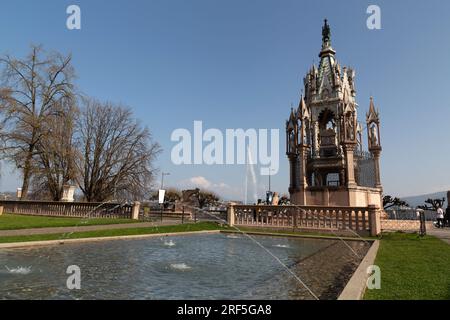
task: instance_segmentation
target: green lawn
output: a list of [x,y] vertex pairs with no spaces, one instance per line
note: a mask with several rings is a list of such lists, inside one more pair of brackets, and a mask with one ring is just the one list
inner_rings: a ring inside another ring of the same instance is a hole
[[421,238],[414,234],[393,233],[383,235],[375,263],[381,270],[381,290],[366,290],[365,299],[374,300],[413,300],[450,299],[450,245],[434,237],[429,236]]
[[41,216],[13,215],[15,214],[4,214],[0,216],[0,230],[6,230],[23,229],[34,228],[57,227],[82,226],[97,225],[103,225],[125,223],[133,223],[137,221],[128,219],[119,219],[97,218],[90,219],[84,218],[51,217]]
[[24,236],[12,236],[0,237],[0,243],[7,243],[20,242],[35,241],[54,240],[71,239],[118,236],[131,235],[139,235],[163,233],[187,232],[192,231],[199,231],[214,230],[227,229],[227,227],[223,227],[216,223],[210,222],[204,222],[200,223],[190,223],[175,225],[144,228],[136,228],[118,229],[104,230],[81,232],[69,233],[36,235]]

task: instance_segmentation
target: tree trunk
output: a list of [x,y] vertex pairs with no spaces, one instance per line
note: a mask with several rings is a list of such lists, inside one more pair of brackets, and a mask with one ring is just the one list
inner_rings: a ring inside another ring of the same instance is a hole
[[23,173],[23,179],[22,190],[20,200],[26,200],[29,188],[30,181],[31,175],[31,169],[32,153],[30,152],[27,156],[24,166]]

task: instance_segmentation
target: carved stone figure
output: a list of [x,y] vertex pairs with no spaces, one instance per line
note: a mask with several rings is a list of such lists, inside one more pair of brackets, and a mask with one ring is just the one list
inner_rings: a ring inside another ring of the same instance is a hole
[[370,129],[370,143],[371,147],[375,147],[378,146],[378,140],[377,129],[375,125],[372,125]]
[[272,205],[278,205],[279,203],[279,196],[277,192],[274,192],[272,199]]
[[355,116],[351,115],[346,118],[346,130],[347,134],[346,135],[347,139],[353,141],[355,138],[354,133],[355,135],[354,121],[354,117]]
[[290,134],[289,141],[290,147],[290,151],[291,153],[295,153],[296,151],[295,134],[293,131]]

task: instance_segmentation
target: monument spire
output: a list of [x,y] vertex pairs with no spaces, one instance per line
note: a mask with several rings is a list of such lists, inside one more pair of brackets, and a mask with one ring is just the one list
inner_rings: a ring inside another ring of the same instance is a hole
[[323,46],[327,46],[327,45],[331,44],[331,30],[329,24],[328,26],[328,21],[326,18],[324,21],[324,25],[322,28],[322,36]]
[[326,55],[333,55],[336,53],[333,49],[331,45],[331,29],[327,19],[324,19],[324,24],[322,28],[322,48],[320,53],[319,56],[321,58]]
[[371,95],[370,99],[369,110],[366,116],[367,122],[379,122],[379,118],[378,111],[376,111],[373,98]]

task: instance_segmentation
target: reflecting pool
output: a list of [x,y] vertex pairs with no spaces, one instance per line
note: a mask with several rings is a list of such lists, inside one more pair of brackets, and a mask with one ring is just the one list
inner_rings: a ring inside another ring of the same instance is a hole
[[[0,299],[314,299],[309,292],[286,268],[291,271],[321,299],[336,299],[368,250],[369,244],[357,241],[326,240],[260,236],[251,236],[253,240],[244,235],[224,233],[145,238],[147,239],[74,243],[54,246],[10,249],[0,249]],[[81,290],[68,290],[66,283],[68,278],[67,267],[77,265],[81,271]]]

